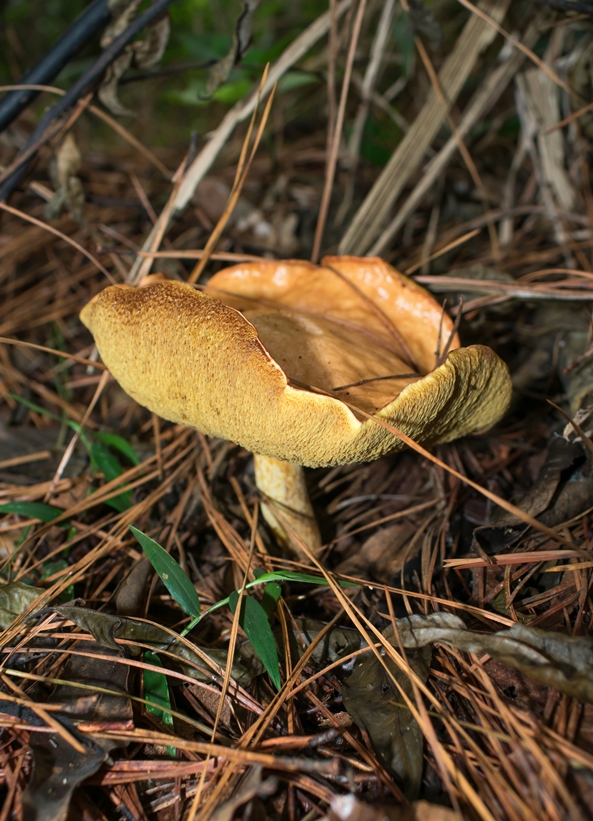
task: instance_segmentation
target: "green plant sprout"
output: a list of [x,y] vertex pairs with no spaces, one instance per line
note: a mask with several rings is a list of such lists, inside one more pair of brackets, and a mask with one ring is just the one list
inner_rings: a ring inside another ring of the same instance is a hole
[[[131,531],[143,549],[154,569],[173,598],[191,620],[181,633],[184,637],[206,616],[227,605],[235,614],[241,593],[260,585],[265,585],[263,598],[261,602],[251,596],[243,595],[239,623],[255,650],[276,688],[281,689],[278,655],[269,619],[281,594],[280,582],[291,581],[319,585],[327,585],[327,580],[322,576],[294,571],[265,571],[261,568],[254,570],[256,578],[217,603],[202,613],[198,595],[192,582],[174,558],[155,541],[134,526],[130,526]],[[356,586],[353,582],[339,581],[341,586]]]

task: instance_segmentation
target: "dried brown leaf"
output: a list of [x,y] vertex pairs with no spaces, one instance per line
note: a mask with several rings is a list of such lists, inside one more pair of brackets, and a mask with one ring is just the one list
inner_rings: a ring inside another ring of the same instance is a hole
[[[413,688],[407,675],[391,660],[385,659],[381,662],[375,655],[367,653],[359,658],[352,673],[343,684],[342,693],[345,707],[356,723],[367,731],[375,750],[387,769],[395,775],[407,796],[414,797],[419,793],[422,778],[423,760],[423,734],[417,722],[404,702],[400,689],[409,697],[413,699]],[[427,681],[432,652],[426,645],[409,651],[406,655],[410,667],[423,682]],[[397,649],[397,643],[393,635],[393,630],[389,626],[384,634]]]
[[482,634],[467,630],[462,620],[456,616],[446,613],[438,613],[428,616],[414,616],[398,621],[398,629],[402,645],[406,648],[419,648],[434,643],[445,643],[464,651],[475,653],[486,653],[496,660],[516,669],[542,683],[583,701],[593,703],[593,638],[587,636],[577,637],[517,624],[509,629],[492,634]]
[[211,69],[208,76],[206,87],[205,97],[210,98],[221,85],[227,81],[234,66],[238,64],[247,51],[252,40],[252,23],[253,15],[259,4],[260,0],[243,0],[243,8],[241,14],[237,20],[233,34],[233,42],[231,48],[224,58],[218,61]]
[[50,168],[50,173],[56,189],[53,197],[46,205],[45,213],[48,219],[57,219],[65,206],[77,223],[82,221],[82,210],[84,202],[84,192],[81,180],[77,176],[81,166],[81,155],[72,131],[68,133],[62,141],[55,154],[55,159]]

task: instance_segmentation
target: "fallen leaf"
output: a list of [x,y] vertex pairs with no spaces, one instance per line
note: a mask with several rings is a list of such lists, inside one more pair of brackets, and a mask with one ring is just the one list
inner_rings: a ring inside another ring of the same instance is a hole
[[417,648],[436,643],[449,644],[461,650],[474,653],[486,653],[496,660],[524,673],[537,681],[583,701],[593,704],[593,638],[588,636],[576,637],[519,624],[493,634],[485,634],[469,631],[461,619],[449,613],[438,613],[427,616],[414,616],[398,620],[398,629],[401,642],[405,648]]
[[[389,658],[384,658],[382,663],[374,654],[366,653],[359,658],[352,673],[343,683],[342,692],[345,708],[359,726],[366,730],[377,753],[386,768],[396,776],[406,796],[415,797],[419,792],[422,778],[423,760],[423,734],[411,712],[405,704],[400,689],[413,699],[413,689],[408,676]],[[427,680],[432,652],[429,647],[423,646],[409,651],[406,655],[410,667],[423,682]],[[398,644],[390,627],[383,633],[397,650]]]
[[253,15],[259,4],[260,0],[243,0],[243,11],[237,20],[233,34],[233,43],[229,52],[210,69],[206,85],[205,98],[210,98],[221,85],[226,82],[234,66],[238,64],[248,49],[252,39],[252,21]]

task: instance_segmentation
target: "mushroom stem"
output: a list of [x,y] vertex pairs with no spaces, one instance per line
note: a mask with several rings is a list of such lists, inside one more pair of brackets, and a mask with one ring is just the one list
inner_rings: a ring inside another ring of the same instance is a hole
[[267,501],[261,503],[261,510],[264,518],[282,545],[291,547],[300,554],[304,553],[300,543],[304,544],[310,550],[315,552],[322,544],[316,518],[308,495],[303,466],[258,454],[254,454],[254,461],[256,485],[265,496]]

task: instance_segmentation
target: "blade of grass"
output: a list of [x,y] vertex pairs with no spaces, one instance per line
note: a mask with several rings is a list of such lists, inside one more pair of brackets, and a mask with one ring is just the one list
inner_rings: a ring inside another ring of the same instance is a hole
[[162,581],[173,598],[186,614],[196,619],[200,617],[200,605],[197,593],[191,581],[173,557],[168,553],[154,540],[130,524],[129,529],[138,541]]
[[[250,596],[243,596],[239,618],[239,623],[256,651],[277,690],[281,689],[281,682],[278,656],[274,636],[266,612],[257,600]],[[229,597],[229,604],[231,611],[235,615],[239,601],[239,595],[238,591],[233,591]]]

